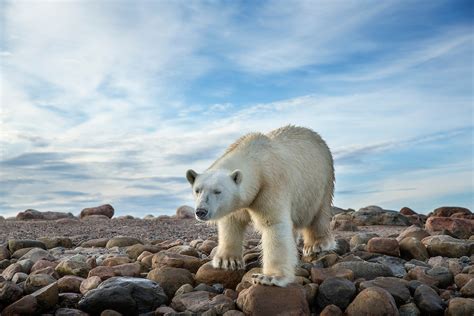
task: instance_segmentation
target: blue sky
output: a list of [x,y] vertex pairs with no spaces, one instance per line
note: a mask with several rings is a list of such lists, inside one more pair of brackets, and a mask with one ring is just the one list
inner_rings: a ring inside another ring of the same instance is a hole
[[190,189],[183,175],[189,167],[202,172],[237,137],[252,130],[265,132],[287,124],[306,126],[319,132],[332,149],[336,164],[335,206],[357,208],[373,204],[397,210],[406,205],[423,214],[443,205],[474,207],[473,160],[473,60],[473,1],[258,1],[63,1],[1,1],[0,52],[1,64],[0,151],[0,215],[10,216],[27,208],[79,212],[82,208],[111,202],[119,215],[172,214],[178,205],[193,203]]

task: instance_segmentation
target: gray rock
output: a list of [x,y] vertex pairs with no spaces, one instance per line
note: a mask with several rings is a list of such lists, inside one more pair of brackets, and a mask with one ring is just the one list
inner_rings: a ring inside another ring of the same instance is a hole
[[399,307],[399,310],[400,316],[419,316],[421,315],[420,311],[416,305],[417,304],[412,303],[408,303]]
[[341,269],[348,269],[353,271],[354,275],[354,279],[363,278],[367,280],[375,279],[376,277],[385,276],[393,276],[392,270],[388,267],[382,264],[364,261],[349,261],[345,262],[341,262],[337,263],[332,268],[336,270]]
[[55,279],[51,276],[47,274],[33,274],[28,276],[27,280],[25,281],[24,290],[26,294],[30,294],[38,290],[39,289],[48,285],[56,282],[56,279]]
[[360,289],[365,289],[369,287],[377,286],[386,290],[393,296],[397,305],[401,305],[409,302],[411,298],[410,292],[407,285],[409,283],[406,281],[398,278],[390,277],[379,277],[373,280],[360,283]]
[[55,259],[48,251],[40,248],[34,248],[30,250],[19,259],[21,260],[28,259],[35,263],[40,260],[43,260],[54,261]]
[[107,309],[112,309],[126,315],[136,315],[153,311],[163,304],[167,302],[168,298],[159,284],[153,281],[146,279],[127,277],[113,277],[100,284],[97,288],[86,293],[79,303],[79,308],[84,311],[90,314],[98,314]]
[[21,298],[23,294],[23,290],[17,285],[14,283],[10,281],[3,281],[5,282],[0,282],[0,306],[6,306],[16,301]]
[[412,224],[408,218],[396,211],[390,210],[385,210],[380,207],[376,206],[369,206],[362,208],[353,213],[353,220],[355,224],[359,226],[368,225],[380,225],[403,226],[409,226]]
[[405,266],[406,261],[402,259],[397,257],[387,256],[383,255],[385,256],[379,256],[368,260],[369,262],[378,263],[383,265],[389,268],[394,276],[402,278],[403,277],[407,274],[404,264]]
[[464,256],[469,256],[474,253],[474,240],[463,240],[457,239],[447,235],[437,235],[424,238],[422,241],[431,257],[438,256],[458,258]]
[[13,253],[18,250],[20,249],[27,248],[31,248],[35,247],[38,248],[47,249],[46,248],[45,244],[39,241],[35,240],[26,240],[12,239],[8,241],[8,247],[11,253]]
[[441,316],[444,314],[445,304],[435,291],[430,287],[426,285],[422,284],[416,288],[414,296],[415,302],[422,314],[437,316]]
[[337,306],[343,310],[345,310],[355,296],[357,291],[355,285],[350,281],[344,278],[336,277],[330,277],[325,279],[319,287],[318,293],[316,299],[317,304],[321,309],[328,305],[332,304]]

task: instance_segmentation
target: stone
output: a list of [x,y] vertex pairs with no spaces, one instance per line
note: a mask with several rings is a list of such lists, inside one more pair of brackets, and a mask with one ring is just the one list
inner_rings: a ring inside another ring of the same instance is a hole
[[39,248],[46,249],[46,248],[45,244],[39,241],[35,240],[30,240],[10,239],[8,242],[8,247],[10,252],[13,253],[18,250],[20,249],[27,248]]
[[146,279],[126,277],[113,277],[103,282],[95,289],[88,291],[79,302],[79,308],[84,311],[90,314],[97,314],[107,309],[112,309],[126,315],[136,315],[153,311],[163,304],[167,303],[168,299],[160,285],[153,281]]
[[379,277],[373,280],[361,282],[359,288],[362,290],[371,287],[379,287],[384,289],[391,294],[397,304],[398,305],[402,305],[409,302],[411,298],[410,292],[408,288],[408,282],[402,279],[397,278],[393,277]]
[[35,297],[31,295],[27,295],[6,307],[2,312],[1,316],[6,316],[27,315],[34,315],[36,314],[38,305]]
[[68,308],[78,308],[78,304],[83,295],[78,293],[59,293],[58,298],[59,296],[59,301],[58,305],[61,307]]
[[461,273],[456,275],[455,274],[454,280],[456,285],[459,289],[463,287],[469,280],[474,279],[474,274]]
[[463,239],[467,239],[474,234],[474,219],[455,218],[449,217],[436,217],[430,216],[426,222],[425,227],[429,232],[433,232],[446,230],[451,234],[459,238]]
[[186,245],[180,245],[172,247],[168,249],[167,248],[167,252],[172,253],[178,253],[176,254],[191,256],[199,258],[199,254],[197,250],[193,247]]
[[0,306],[3,305],[5,306],[12,303],[16,301],[22,297],[23,291],[19,286],[11,281],[2,281],[4,282],[0,282]]
[[213,240],[209,240],[210,239],[203,241],[203,243],[198,247],[198,251],[199,250],[209,255],[213,249],[217,246],[217,242]]
[[155,316],[163,316],[167,314],[169,315],[173,315],[177,313],[174,309],[168,306],[161,306],[155,310]]
[[9,259],[10,257],[10,251],[9,251],[7,246],[3,245],[0,245],[0,261],[2,260]]
[[48,260],[41,259],[37,261],[36,261],[31,268],[30,272],[32,273],[36,271],[41,270],[48,267],[55,268],[58,264],[57,262],[53,262]]
[[333,215],[330,225],[331,230],[342,231],[357,231],[358,229],[356,224],[354,223],[352,213],[341,213],[334,216]]
[[101,280],[105,280],[110,278],[116,276],[116,274],[113,268],[114,267],[104,266],[98,266],[90,270],[87,277],[97,276],[100,277]]
[[107,243],[109,240],[109,238],[101,238],[97,239],[92,239],[81,243],[81,247],[86,247],[84,248],[91,247],[96,247],[105,248]]
[[19,263],[15,263],[10,265],[2,272],[2,276],[5,280],[10,281],[11,281],[14,275],[18,272],[22,272],[22,268],[20,264]]
[[420,310],[422,314],[430,315],[434,315],[434,316],[438,315],[442,316],[444,314],[445,304],[435,291],[430,287],[426,285],[422,284],[416,288],[414,295],[414,299],[416,304]]
[[474,301],[473,299],[463,298],[454,298],[450,300],[449,301],[448,307],[445,314],[447,316],[459,316],[474,315]]
[[357,291],[355,285],[350,281],[344,278],[336,277],[329,277],[324,280],[319,287],[318,293],[316,299],[317,304],[321,308],[332,304],[338,306],[340,309],[345,310],[355,296]]
[[450,272],[448,268],[439,266],[431,269],[426,270],[426,274],[431,277],[438,281],[437,282],[436,286],[440,287],[441,288],[445,288],[454,283],[454,277],[452,273]]
[[393,297],[385,290],[379,287],[369,287],[369,288],[362,290],[350,304],[345,311],[347,316],[372,315],[381,315],[392,316],[399,315],[399,313]]
[[112,269],[115,275],[118,276],[122,276],[139,277],[140,275],[141,270],[141,266],[139,263],[135,262],[134,263],[130,263],[113,266]]
[[108,218],[112,218],[114,214],[114,209],[111,205],[107,204],[99,206],[98,207],[86,208],[81,211],[80,216],[81,219],[88,216],[93,215],[102,215],[108,217]]
[[137,260],[137,259],[140,255],[142,253],[145,251],[152,253],[156,253],[163,249],[162,248],[162,247],[155,245],[147,244],[149,245],[144,245],[140,243],[137,243],[137,244],[127,247],[126,253],[130,259]]
[[123,316],[122,314],[114,310],[108,309],[101,312],[100,316]]
[[76,309],[70,308],[60,308],[58,309],[57,309],[54,315],[55,316],[88,316],[90,315],[86,313]]
[[105,266],[113,266],[129,263],[132,261],[127,257],[108,257],[102,261],[102,265]]
[[24,281],[28,278],[28,274],[22,272],[18,272],[13,276],[12,281],[13,282],[17,284],[18,284]]
[[409,304],[405,304],[399,307],[399,310],[400,316],[420,316],[421,314],[416,304],[412,303],[407,303]]
[[400,214],[407,216],[408,215],[417,215],[417,213],[410,208],[408,207],[404,207],[400,210]]
[[415,259],[423,261],[427,260],[430,257],[426,248],[420,240],[414,237],[406,237],[400,241],[399,245],[400,251],[401,256],[405,259],[409,260],[411,259]]
[[51,276],[47,274],[35,274],[33,275],[29,275],[26,281],[25,280],[24,290],[26,294],[30,294],[43,287],[56,282],[56,279],[55,279]]
[[217,269],[213,267],[211,262],[208,262],[200,267],[196,274],[196,281],[204,283],[211,285],[217,283],[224,284],[222,285],[226,288],[234,289],[241,280],[245,273],[245,270],[233,270]]
[[471,211],[469,209],[461,207],[443,206],[445,207],[440,207],[436,209],[432,212],[432,216],[441,217],[449,217],[457,213],[462,213],[466,215],[472,215]]
[[56,282],[54,282],[39,289],[30,295],[36,298],[37,304],[37,309],[40,311],[47,311],[55,306],[58,302],[58,287]]
[[44,237],[37,239],[40,241],[44,243],[47,249],[51,249],[57,247],[72,248],[73,244],[70,238],[64,237]]
[[350,245],[351,249],[352,249],[359,245],[365,245],[371,239],[375,237],[379,237],[377,234],[373,233],[359,233],[351,237],[350,241]]
[[373,237],[375,238],[370,239],[367,244],[367,251],[370,252],[375,253],[379,253],[397,257],[400,256],[400,252],[398,243],[396,239],[392,238]]
[[56,267],[55,270],[62,276],[69,275],[73,275],[85,278],[87,277],[90,270],[90,266],[84,261],[76,260],[72,258],[61,261]]
[[417,280],[424,283],[429,285],[430,286],[436,286],[439,282],[435,277],[427,275],[426,272],[428,269],[424,267],[418,266],[413,268],[408,272],[406,279],[411,280]]
[[80,288],[81,284],[85,279],[81,277],[70,275],[66,275],[61,278],[57,281],[58,291],[62,293],[67,292],[80,293]]
[[124,236],[119,236],[112,238],[107,242],[106,247],[106,248],[119,247],[126,247],[131,246],[137,244],[143,244],[142,241],[138,240],[137,238]]
[[[191,284],[184,284],[175,292],[174,296],[178,296],[185,293],[192,292],[194,290],[195,290]],[[198,290],[197,287],[196,290]]]
[[343,313],[339,307],[331,304],[332,305],[327,305],[321,312],[319,315],[320,316],[342,316],[343,314]]
[[470,279],[460,290],[460,292],[463,297],[467,297],[474,298],[474,279]]
[[447,235],[437,235],[424,238],[422,242],[427,249],[430,256],[440,256],[458,258],[464,256],[468,256],[474,253],[474,241],[457,239]]
[[176,211],[176,218],[181,219],[193,219],[194,217],[194,208],[184,205],[179,207],[178,207]]
[[85,294],[89,291],[93,289],[97,288],[102,281],[100,277],[98,276],[91,276],[81,282],[79,289],[80,293]]
[[319,268],[313,267],[311,270],[311,278],[312,282],[319,284],[320,284],[326,279],[330,277],[339,277],[344,278],[351,281],[354,279],[354,274],[351,269],[339,268],[340,269],[334,268]]
[[194,280],[192,274],[187,270],[179,268],[167,267],[157,268],[152,270],[148,273],[147,278],[154,281],[159,283],[165,292],[168,297],[173,297],[175,293],[181,286],[185,284],[189,284],[194,285]]
[[32,248],[27,252],[23,255],[21,256],[20,260],[28,259],[35,263],[40,260],[54,261],[55,259],[48,251],[40,248]]
[[26,211],[20,212],[16,215],[16,219],[19,220],[56,220],[66,218],[74,218],[74,215],[72,213],[60,212],[52,212],[50,211],[42,212],[32,209],[27,209]]
[[166,251],[162,251],[152,256],[152,268],[164,267],[168,267],[183,268],[188,270],[194,273],[196,273],[201,266],[206,262],[198,258],[191,256],[182,255],[174,253],[170,253]]
[[363,278],[366,280],[370,280],[382,276],[387,276],[385,277],[393,276],[391,269],[385,265],[382,264],[363,261],[349,261],[345,262],[340,262],[335,264],[332,268],[335,269],[348,269],[352,271],[354,276],[354,279]]
[[377,206],[369,206],[362,208],[353,213],[353,220],[355,224],[359,226],[372,225],[379,225],[402,226],[409,226],[411,223],[409,219],[403,215],[398,212],[390,210],[385,210]]
[[184,311],[186,310],[191,312],[200,314],[209,310],[210,309],[214,309],[217,314],[221,315],[230,310],[235,309],[235,304],[232,299],[229,298],[224,295],[217,295],[213,293],[205,291],[193,291],[195,292],[190,292],[174,297],[170,306],[177,311]]
[[310,313],[309,307],[306,299],[306,295],[303,287],[298,285],[291,284],[284,288],[271,286],[253,285],[248,288],[241,291],[237,299],[237,304],[240,310],[241,310],[247,315],[309,315]]
[[423,238],[428,237],[431,235],[425,230],[416,225],[412,225],[407,228],[401,232],[397,238],[396,238],[399,242],[405,238],[410,237],[416,238],[416,239],[421,241]]

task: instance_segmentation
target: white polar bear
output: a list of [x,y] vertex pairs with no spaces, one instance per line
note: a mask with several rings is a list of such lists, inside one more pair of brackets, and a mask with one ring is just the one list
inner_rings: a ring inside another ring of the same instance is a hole
[[186,176],[192,186],[196,204],[196,219],[218,223],[218,248],[213,261],[214,268],[239,269],[244,267],[242,256],[242,246],[246,227],[251,220],[262,235],[263,265],[263,274],[252,275],[253,282],[268,285],[285,286],[294,280],[295,267],[298,261],[294,233],[300,231],[304,239],[304,255],[332,249],[336,246],[329,229],[332,199],[334,190],[334,171],[332,155],[327,145],[317,133],[307,128],[287,126],[273,131],[267,134],[253,133],[243,136],[228,148],[225,153],[210,166],[204,173],[198,174],[192,170],[188,170]]

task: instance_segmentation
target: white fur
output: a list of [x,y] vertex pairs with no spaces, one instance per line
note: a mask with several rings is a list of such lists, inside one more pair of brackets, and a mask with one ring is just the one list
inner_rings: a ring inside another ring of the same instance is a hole
[[219,246],[213,261],[213,266],[228,269],[235,269],[243,267],[242,254],[242,244],[246,226],[251,220],[262,234],[263,264],[263,275],[254,275],[253,282],[268,285],[285,286],[294,280],[294,269],[297,263],[297,251],[292,230],[300,231],[304,239],[304,254],[332,249],[335,245],[334,240],[329,231],[330,210],[334,188],[334,178],[333,161],[329,148],[318,134],[306,128],[288,126],[273,131],[265,135],[257,133],[245,135],[227,149],[226,153],[201,175],[189,170],[186,176],[192,185],[196,201],[196,207],[208,210],[206,220],[218,222]]

